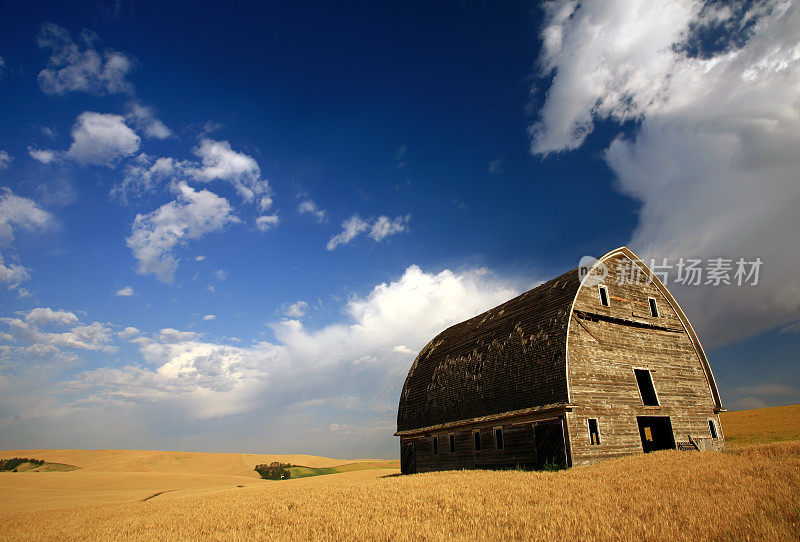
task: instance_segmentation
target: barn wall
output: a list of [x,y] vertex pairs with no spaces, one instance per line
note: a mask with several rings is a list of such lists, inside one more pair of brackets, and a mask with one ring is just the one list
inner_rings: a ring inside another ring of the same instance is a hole
[[[473,425],[461,427],[455,430],[446,431],[401,438],[401,445],[414,441],[416,472],[478,468],[520,468],[532,469],[541,466],[536,454],[534,435],[534,423],[550,423],[563,418],[563,413],[557,414],[550,413],[537,416],[530,416],[510,422],[497,422],[480,425]],[[504,446],[503,450],[497,450],[493,430],[502,426]],[[475,430],[481,431],[481,451],[474,451],[473,434]],[[455,453],[449,453],[449,434],[455,434]],[[433,453],[433,436],[438,436],[438,454]]]
[[[636,416],[670,416],[675,441],[688,441],[689,437],[710,437],[708,419],[714,419],[720,436],[711,446],[723,447],[722,431],[707,377],[698,355],[678,316],[653,283],[617,284],[619,276],[628,277],[626,270],[632,262],[623,254],[616,254],[605,260],[609,275],[603,280],[610,296],[610,307],[601,306],[598,286],[584,284],[577,293],[568,333],[568,372],[571,395],[570,402],[575,405],[568,418],[573,465],[580,465],[611,457],[643,451]],[[660,406],[643,406],[633,368],[650,369]],[[598,419],[601,445],[590,445],[588,418]],[[651,317],[647,297],[655,297],[660,314],[658,318]],[[649,329],[641,324],[658,326],[665,329]],[[641,325],[635,328],[631,322]]]

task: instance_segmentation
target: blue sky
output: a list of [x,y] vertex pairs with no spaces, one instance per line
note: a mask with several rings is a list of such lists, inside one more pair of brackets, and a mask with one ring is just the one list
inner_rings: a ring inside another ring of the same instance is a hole
[[361,457],[396,456],[394,421],[399,390],[415,354],[436,332],[577,265],[578,259],[627,244],[644,258],[763,259],[758,285],[671,286],[704,341],[728,409],[799,402],[800,296],[798,265],[800,138],[799,8],[783,2],[721,3],[627,1],[615,3],[357,3],[192,4],[135,2],[62,4],[8,2],[0,6],[0,185],[0,317],[0,449],[50,447],[266,451]]

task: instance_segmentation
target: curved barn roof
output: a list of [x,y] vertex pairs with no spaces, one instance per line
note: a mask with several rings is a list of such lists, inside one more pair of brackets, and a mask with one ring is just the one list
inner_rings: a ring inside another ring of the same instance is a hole
[[566,273],[488,311],[443,331],[422,350],[411,367],[402,391],[398,414],[398,432],[416,429],[441,427],[453,422],[568,402],[565,364],[567,331],[572,304],[580,285],[577,268]]

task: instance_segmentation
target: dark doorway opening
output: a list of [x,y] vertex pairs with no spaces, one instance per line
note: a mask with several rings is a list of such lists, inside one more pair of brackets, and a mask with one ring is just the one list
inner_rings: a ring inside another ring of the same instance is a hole
[[536,456],[536,465],[539,469],[547,467],[567,467],[567,462],[564,429],[561,419],[548,421],[535,423],[534,428],[534,440]]
[[650,452],[659,450],[672,449],[676,448],[671,422],[669,416],[642,416],[637,418],[640,435],[644,452]]
[[401,474],[412,474],[416,473],[415,448],[413,441],[401,442]]

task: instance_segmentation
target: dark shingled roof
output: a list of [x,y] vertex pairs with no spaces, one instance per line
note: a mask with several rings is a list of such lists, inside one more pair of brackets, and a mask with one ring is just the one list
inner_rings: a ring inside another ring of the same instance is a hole
[[398,431],[419,429],[464,420],[568,401],[565,360],[567,329],[571,307],[580,285],[576,268],[486,312],[443,331],[422,350],[412,365],[402,391],[398,414]]

